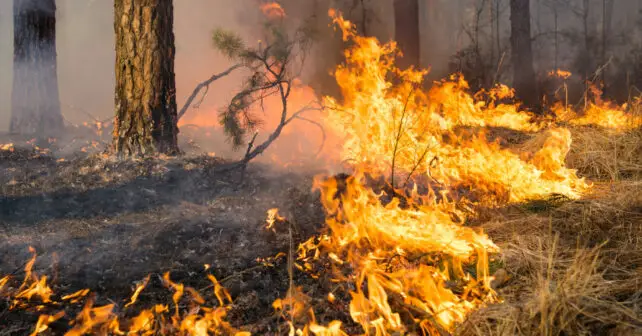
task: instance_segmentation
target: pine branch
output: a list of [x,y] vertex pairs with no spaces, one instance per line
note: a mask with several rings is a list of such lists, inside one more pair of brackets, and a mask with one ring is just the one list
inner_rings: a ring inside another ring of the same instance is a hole
[[[297,32],[292,39],[283,27],[267,23],[265,30],[268,36],[263,40],[268,43],[265,47],[261,41],[257,49],[244,48],[242,41],[233,34],[219,30],[215,32],[213,39],[216,46],[229,57],[236,59],[255,73],[246,80],[245,87],[233,97],[230,103],[220,114],[220,120],[224,127],[225,132],[230,138],[235,148],[240,147],[244,142],[246,136],[250,131],[255,133],[248,145],[245,156],[238,161],[220,166],[215,170],[220,171],[226,171],[242,168],[242,178],[248,163],[266,150],[280,135],[284,127],[296,118],[315,124],[312,120],[300,117],[302,113],[312,110],[318,110],[322,108],[309,105],[294,113],[289,113],[288,102],[294,80],[293,69],[297,62],[305,60],[305,53],[308,40]],[[263,143],[255,145],[258,133],[254,132],[261,121],[251,115],[252,107],[258,102],[262,110],[264,97],[279,95],[282,107],[280,122]],[[325,131],[321,128],[323,135],[323,142],[325,143]]]

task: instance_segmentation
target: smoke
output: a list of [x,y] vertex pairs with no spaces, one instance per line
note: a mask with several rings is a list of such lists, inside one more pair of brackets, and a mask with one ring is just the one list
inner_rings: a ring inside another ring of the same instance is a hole
[[[95,1],[57,0],[57,30],[58,78],[63,116],[70,123],[79,124],[92,119],[105,120],[113,116],[114,65],[113,1]],[[509,55],[510,26],[508,0],[420,0],[420,30],[422,66],[431,68],[431,79],[440,79],[461,66],[461,62],[453,67],[453,55],[471,46],[473,40],[477,40],[490,78],[497,71],[499,80],[510,84],[509,56],[502,61],[502,55]],[[192,0],[188,1],[175,1],[176,73],[178,107],[182,106],[186,98],[198,83],[233,65],[212,47],[211,36],[213,28],[220,27],[237,32],[249,43],[260,38],[262,16],[258,5],[262,0]],[[305,97],[338,94],[330,71],[342,60],[343,44],[331,26],[327,14],[329,8],[338,8],[366,34],[387,42],[394,37],[393,0],[280,0],[289,20],[312,26],[316,32],[316,43],[302,73],[302,81],[314,91]],[[555,67],[573,71],[582,43],[581,32],[582,22],[577,12],[584,1],[531,1],[536,70],[542,74]],[[12,0],[0,0],[0,133],[9,128],[11,104],[13,37]],[[227,103],[240,85],[243,73],[235,73],[214,83],[198,110],[191,109],[185,117],[187,121],[206,121],[210,124],[216,124],[216,111]],[[635,26],[640,3],[616,1],[613,11],[611,35],[615,37]],[[591,0],[592,11],[589,20],[589,29],[593,39],[599,36],[600,13],[601,7],[597,0]],[[226,147],[223,136],[204,140],[217,143],[206,149],[219,152]],[[610,45],[611,55],[627,55],[615,39]],[[554,12],[557,17],[558,43],[555,47],[550,34],[556,28]],[[306,130],[304,136],[320,138],[319,131]],[[639,33],[625,41],[639,41]]]
[[[95,1],[57,0],[57,31],[58,77],[63,115],[67,121],[75,124],[90,120],[91,116],[101,120],[110,118],[113,114],[114,54],[113,1]],[[258,9],[258,0],[193,0],[189,1],[175,1],[176,73],[178,103],[180,107],[195,85],[212,75],[225,69],[232,64],[212,47],[211,32],[216,27],[222,27],[237,32],[248,41],[255,41],[259,35],[261,15]],[[330,26],[327,12],[330,7],[338,8],[359,25],[360,18],[364,17],[363,8],[367,11],[367,33],[384,41],[392,39],[394,35],[394,25],[392,13],[392,0],[379,1],[325,0],[305,1],[281,0],[289,20],[297,20],[302,24],[311,22],[318,34],[316,47],[310,56],[305,70],[302,75],[304,83],[312,86],[318,94],[337,94],[333,90],[334,80],[330,75],[332,70],[341,60],[341,41]],[[13,41],[12,0],[0,0],[0,131],[7,131],[10,121]],[[211,87],[205,100],[200,107],[200,111],[214,111],[227,102],[240,82],[242,74],[236,73],[217,82]],[[449,27],[442,27],[441,31],[431,31],[431,35],[448,36],[444,33]],[[425,55],[436,54],[437,47],[421,47],[428,51]],[[440,56],[440,60],[427,65],[434,63],[446,64],[445,57]],[[450,54],[450,50],[442,51],[440,55]]]
[[[114,112],[114,58],[113,1],[96,1],[57,0],[57,30],[56,35],[59,89],[62,113],[67,123],[75,124],[110,119]],[[233,65],[231,61],[214,49],[212,42],[212,31],[218,27],[236,32],[249,44],[257,42],[261,35],[263,17],[257,0],[191,0],[187,1],[174,1],[175,15],[174,27],[176,48],[175,66],[178,108],[182,106],[197,84]],[[12,0],[0,0],[0,133],[8,131],[10,125],[13,55],[13,25]],[[213,125],[218,123],[217,111],[227,104],[240,87],[245,73],[236,72],[217,81],[210,86],[207,95],[198,109],[190,109],[181,121],[185,124]],[[219,130],[195,130],[184,126],[181,131],[183,140],[193,138],[203,150],[227,157],[235,155]],[[321,133],[317,126],[295,122],[290,127],[311,130],[307,135],[298,137],[292,130],[284,132],[281,137],[291,139],[280,141],[282,149],[273,151],[289,152],[302,146],[306,152],[316,153],[320,145]],[[315,98],[315,94],[310,88],[304,88],[292,97],[296,97],[295,105],[302,105]],[[326,8],[320,15],[327,30],[329,21]],[[313,139],[300,144],[291,144],[296,137]],[[288,13],[288,18],[305,17],[302,12],[298,13]],[[260,135],[270,133],[270,121]],[[329,74],[329,69],[323,72]]]
[[[113,116],[114,94],[114,56],[113,1],[91,1],[57,0],[57,33],[58,77],[63,115],[67,121],[76,124],[91,120],[90,115],[102,121]],[[177,91],[179,107],[197,84],[215,73],[223,70],[232,64],[212,48],[211,31],[218,26],[233,30],[249,39],[251,26],[247,22],[243,23],[240,17],[244,9],[256,8],[256,3],[251,0],[230,1],[220,0],[195,0],[191,1],[175,1],[176,70]],[[0,132],[8,130],[11,106],[13,38],[12,0],[0,0]],[[240,79],[240,75],[233,75],[214,84],[203,104],[202,109],[218,107],[227,100]]]

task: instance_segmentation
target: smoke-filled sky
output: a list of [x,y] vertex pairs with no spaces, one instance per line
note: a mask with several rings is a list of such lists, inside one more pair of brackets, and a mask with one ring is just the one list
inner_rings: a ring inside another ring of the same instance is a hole
[[[90,120],[86,112],[100,119],[108,118],[113,114],[114,44],[113,19],[113,2],[106,0],[57,0],[57,39],[59,84],[63,114],[68,121],[76,123]],[[175,0],[176,74],[179,108],[197,83],[226,68],[231,64],[211,46],[211,32],[216,26],[236,31],[248,41],[255,41],[260,15],[258,7],[259,0]],[[497,9],[500,13],[500,46],[503,53],[508,50],[510,30],[508,0],[428,0],[420,2],[421,46],[423,65],[432,67],[437,78],[449,73],[448,61],[455,52],[464,48],[470,43],[470,35],[477,12],[479,13],[480,43],[486,56],[490,54],[492,39],[490,14]],[[544,71],[554,66],[552,53],[553,45],[550,35],[554,28],[554,11],[558,16],[558,30],[567,32],[573,29],[580,34],[582,25],[578,12],[583,4],[582,0],[532,0],[531,5],[535,60],[537,70]],[[338,8],[360,10],[351,3],[364,4],[369,8],[369,33],[385,40],[390,39],[394,34],[392,7],[392,0],[281,0],[290,17],[306,17],[315,13],[321,25],[326,27],[327,8],[343,4]],[[12,70],[13,34],[12,0],[0,0],[0,131],[7,131],[9,122]],[[642,2],[638,0],[625,1],[616,0],[614,4],[612,24],[613,51],[619,41],[614,37],[623,32],[633,31]],[[240,74],[235,74],[216,83],[211,87],[202,109],[213,109],[224,104],[240,82]],[[558,49],[559,67],[571,68],[582,40],[580,35],[575,42],[563,38]],[[602,1],[591,0],[591,13],[588,28],[593,35],[599,37],[601,19]],[[325,65],[316,71],[329,72],[328,65],[318,60],[332,59],[332,51],[318,50],[327,54],[314,53],[310,61]],[[631,36],[624,38],[625,45],[632,45]],[[351,13],[356,19],[363,16],[357,13]],[[501,52],[495,51],[495,59]]]
[[[57,29],[58,75],[62,108],[65,118],[76,123],[91,120],[85,113],[89,113],[99,119],[104,119],[113,115],[114,64],[113,2],[104,0],[57,0]],[[224,70],[231,63],[212,48],[211,37],[212,30],[218,26],[232,29],[247,37],[252,28],[251,24],[241,24],[243,13],[254,20],[258,14],[247,13],[247,9],[252,8],[256,11],[256,2],[252,0],[189,0],[187,1],[175,1],[176,75],[179,106],[197,83],[206,79],[214,73]],[[0,131],[8,130],[12,77],[13,33],[12,0],[0,0]],[[204,104],[222,104],[239,81],[238,75],[223,79],[212,87]]]

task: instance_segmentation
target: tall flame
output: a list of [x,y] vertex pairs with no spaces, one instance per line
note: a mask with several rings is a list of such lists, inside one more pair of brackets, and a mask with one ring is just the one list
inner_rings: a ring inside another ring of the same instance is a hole
[[[534,121],[534,116],[519,110],[518,105],[500,103],[505,99],[514,97],[512,90],[505,86],[498,86],[489,91],[472,95],[467,92],[468,85],[462,77],[455,75],[426,91],[422,89],[425,71],[412,69],[400,71],[394,64],[397,50],[394,42],[382,44],[374,38],[358,36],[352,24],[331,10],[334,22],[352,47],[345,51],[345,63],[337,68],[335,76],[342,93],[342,101],[326,96],[327,116],[324,124],[343,136],[342,160],[351,163],[354,173],[346,178],[317,178],[314,185],[321,193],[322,203],[327,213],[328,234],[300,245],[299,260],[305,269],[322,255],[326,255],[333,265],[335,280],[352,283],[350,315],[367,334],[385,335],[419,329],[428,334],[442,330],[449,331],[474,309],[495,299],[488,271],[488,254],[499,250],[483,232],[463,225],[475,203],[496,204],[521,201],[556,193],[578,198],[590,186],[564,165],[564,158],[570,149],[571,135],[569,130]],[[486,136],[473,130],[478,127],[500,127],[527,132],[540,131],[523,153],[517,153],[488,140]],[[299,332],[304,335],[309,330],[318,335],[341,334],[340,323],[335,321],[326,328],[312,323]],[[378,193],[374,188],[383,178],[390,186]],[[345,275],[341,270],[350,264],[351,274]],[[414,318],[410,321],[405,311],[410,311]]]
[[[518,109],[516,105],[494,103],[501,98],[509,97],[513,94],[507,87],[499,86],[488,93],[490,103],[466,92],[467,84],[461,76],[453,76],[424,93],[420,88],[424,72],[411,69],[400,72],[394,65],[395,43],[381,45],[376,39],[357,36],[351,24],[340,17],[334,17],[335,22],[342,30],[344,38],[354,43],[354,47],[345,52],[346,63],[338,68],[335,75],[344,97],[342,103],[332,98],[326,98],[329,114],[326,124],[336,129],[336,133],[345,135],[342,158],[372,174],[413,173],[428,175],[441,185],[451,188],[471,187],[489,194],[501,194],[513,202],[560,192],[576,198],[588,187],[586,182],[576,176],[575,172],[564,167],[563,160],[570,148],[571,136],[570,131],[560,128],[551,128],[545,132],[549,140],[543,142],[543,147],[521,155],[500,147],[497,143],[487,141],[483,133],[464,136],[455,130],[469,126],[482,126],[502,127],[522,131],[538,131],[543,125],[531,121],[532,116]],[[390,77],[401,83],[394,85]],[[525,155],[532,159],[524,160]]]

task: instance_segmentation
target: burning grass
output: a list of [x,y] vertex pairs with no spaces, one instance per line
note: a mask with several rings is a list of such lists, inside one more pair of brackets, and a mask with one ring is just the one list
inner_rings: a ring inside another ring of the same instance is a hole
[[[294,180],[295,192],[267,186],[272,178],[278,185],[289,179],[286,175],[263,177],[264,171],[250,170],[245,186],[235,192],[233,187],[214,182],[196,192],[207,202],[191,201],[155,206],[148,211],[134,208],[116,215],[59,219],[47,208],[41,208],[42,219],[28,227],[3,215],[3,274],[13,273],[14,280],[3,283],[3,294],[13,293],[5,302],[3,314],[3,333],[18,335],[33,332],[48,322],[50,327],[41,334],[61,334],[75,328],[72,324],[103,321],[102,328],[120,328],[122,332],[138,330],[149,320],[156,326],[165,318],[165,333],[200,324],[225,330],[247,331],[253,334],[287,334],[291,326],[309,325],[308,333],[321,334],[340,327],[348,335],[359,334],[362,328],[350,320],[350,290],[358,290],[349,282],[333,281],[328,270],[339,269],[348,276],[352,267],[338,265],[326,255],[320,262],[297,260],[296,245],[304,242],[321,220],[316,195],[307,191],[310,180]],[[502,252],[489,257],[490,272],[498,277],[496,287],[502,302],[489,305],[471,313],[452,333],[464,335],[505,335],[611,334],[630,335],[640,331],[640,283],[642,199],[642,185],[631,180],[617,183],[598,183],[592,194],[579,200],[554,199],[479,210],[465,225],[481,226]],[[161,177],[147,176],[155,179],[155,192],[162,197],[190,187],[189,179],[181,179],[180,187]],[[32,276],[25,276],[25,252],[29,244],[46,253],[34,264]],[[92,162],[88,159],[51,164],[48,178],[58,180],[71,171],[65,165]],[[145,177],[145,169],[132,172],[132,166],[147,166],[149,161],[111,167],[107,174],[129,174]],[[208,274],[215,276],[231,295],[232,303],[220,304]],[[266,230],[265,209],[276,207],[283,209],[273,224],[274,231]],[[181,161],[193,165],[192,173],[206,170],[217,163],[195,158]],[[410,256],[389,263],[394,268],[410,263],[427,262]],[[403,298],[392,295],[387,298],[394,309],[403,309]],[[45,288],[42,279],[46,275],[49,289],[43,292],[50,302],[34,294],[37,288]],[[146,280],[146,286],[132,305],[132,296]],[[264,203],[256,199],[283,199],[283,204]],[[180,283],[184,286],[178,304],[173,303]],[[92,178],[82,183],[83,189],[92,189]],[[475,273],[475,265],[464,266],[465,271]],[[273,303],[280,298],[282,303],[275,312]],[[167,270],[173,285],[162,276]],[[462,284],[451,283],[456,293]],[[287,251],[292,251],[292,263],[288,262]],[[219,181],[229,181],[230,177],[218,176]],[[195,175],[193,180],[202,182],[203,176]],[[29,193],[36,193],[37,187],[29,186]],[[117,204],[124,199],[113,199],[110,203]],[[20,282],[26,278],[28,283],[20,288]],[[195,309],[195,304],[212,310]],[[91,293],[77,291],[91,287]],[[163,167],[168,162],[154,161]]]
[[642,322],[640,268],[642,242],[639,237],[642,232],[641,219],[642,190],[640,183],[628,181],[615,184],[603,184],[595,195],[582,200],[571,201],[539,213],[525,213],[523,209],[506,209],[492,214],[493,219],[483,225],[502,251],[501,256],[502,265],[507,272],[506,284],[498,293],[505,301],[484,308],[472,314],[457,332],[463,335],[557,335],[563,334],[618,335],[632,335],[640,332]]
[[[243,183],[239,185],[237,174],[212,173],[219,161],[206,156],[169,159],[164,158],[117,162],[98,154],[86,157],[60,162],[56,160],[36,161],[29,156],[23,159],[24,166],[21,170],[6,169],[3,177],[17,181],[10,186],[5,185],[0,203],[2,229],[0,235],[3,242],[0,252],[2,274],[12,276],[3,282],[3,296],[0,329],[11,334],[32,333],[41,315],[41,323],[50,322],[50,328],[43,334],[62,334],[80,325],[93,323],[92,334],[101,330],[136,330],[135,325],[144,319],[165,316],[169,333],[201,320],[222,322],[222,313],[227,312],[237,327],[250,323],[252,331],[261,329],[263,325],[273,326],[271,303],[286,291],[282,258],[269,259],[286,248],[289,238],[296,244],[311,235],[322,218],[318,204],[307,190],[312,178],[295,174],[275,173],[260,167],[249,168]],[[262,219],[266,208],[275,206],[299,219],[292,235],[266,232]],[[215,274],[236,300],[232,307],[224,296],[226,307],[222,307],[210,288],[213,284],[207,273]],[[28,245],[42,253],[33,265],[31,276],[25,276]],[[211,307],[210,315],[200,308],[190,313],[186,306],[200,298],[186,287],[195,288],[204,299],[202,308]],[[34,294],[27,301],[27,294],[37,288],[52,292],[47,301]],[[134,304],[130,304],[139,282],[150,279]],[[185,294],[177,306],[172,299],[182,282]],[[70,301],[62,298],[86,288],[92,289]],[[176,307],[180,309],[181,318],[177,325],[172,325]],[[101,166],[91,174],[77,174],[96,165]],[[95,316],[98,306],[105,315],[99,318]],[[162,322],[156,321],[149,326],[155,328]],[[10,310],[6,310],[15,302],[21,303]],[[170,272],[169,279],[163,279],[164,272]]]
[[[65,270],[50,277],[35,270],[35,256],[23,267],[10,267],[0,284],[10,322],[27,317],[30,333],[62,333],[221,335],[273,334],[304,335],[498,335],[633,334],[642,329],[640,284],[642,188],[630,178],[637,177],[638,119],[624,108],[592,103],[582,114],[558,109],[556,118],[537,117],[508,102],[513,94],[505,85],[472,96],[464,79],[456,75],[421,91],[425,71],[395,68],[395,44],[358,36],[352,24],[331,11],[334,22],[351,46],[346,52],[346,63],[335,72],[344,99],[326,98],[325,124],[344,143],[339,158],[348,164],[351,173],[303,178],[304,188],[282,188],[287,175],[267,176],[257,173],[233,186],[234,173],[216,174],[220,161],[209,156],[116,161],[97,155],[70,161],[50,160],[18,169],[9,163],[2,203],[4,235],[13,239],[5,255],[34,239],[45,252],[68,243],[59,236],[73,232],[59,222],[85,220],[90,228],[103,228],[129,221],[135,223],[112,236],[108,231],[87,235],[73,251],[85,262],[67,261]],[[90,272],[89,280],[65,287],[62,275],[77,277]],[[494,140],[499,130],[521,134],[511,139]],[[96,249],[110,251],[93,258],[85,255]],[[263,180],[281,187],[271,190],[256,182]],[[231,193],[241,205],[224,205]],[[33,228],[56,225],[47,235]],[[75,264],[83,271],[68,271]],[[20,208],[42,210],[34,214]]]

